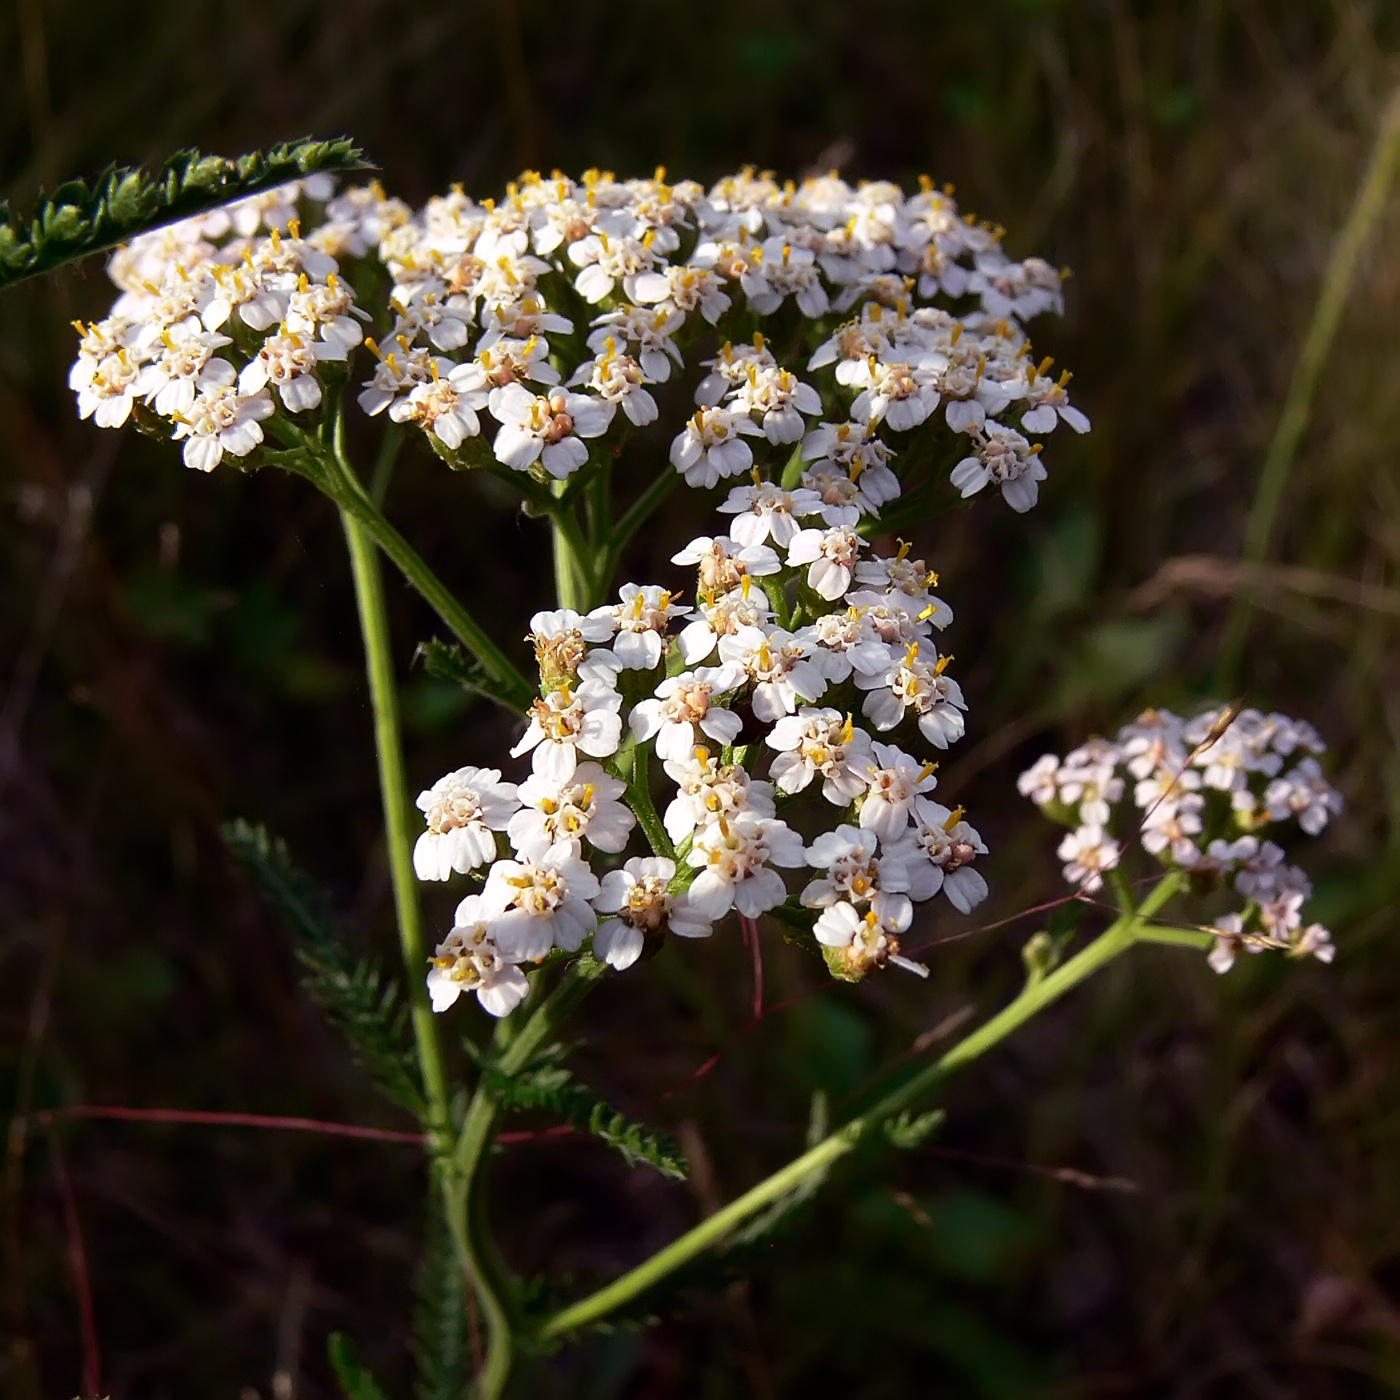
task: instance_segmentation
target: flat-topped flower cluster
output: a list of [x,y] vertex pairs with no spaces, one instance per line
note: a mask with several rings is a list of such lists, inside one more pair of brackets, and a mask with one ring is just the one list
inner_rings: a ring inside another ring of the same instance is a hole
[[[618,601],[583,615],[567,609],[538,613],[530,625],[542,686],[514,755],[531,754],[531,775],[516,785],[495,769],[461,768],[419,796],[428,826],[416,845],[415,866],[424,880],[472,874],[483,886],[465,898],[428,974],[434,1007],[443,1009],[469,990],[496,1016],[516,1006],[528,986],[520,966],[591,941],[594,955],[621,970],[666,933],[704,937],[732,910],[748,920],[772,911],[812,930],[834,975],[854,981],[886,962],[926,972],[899,952],[915,904],[941,893],[964,914],[988,893],[975,861],[987,849],[958,809],[934,800],[936,764],[874,737],[882,734],[943,749],[963,734],[964,699],[933,637],[952,617],[922,559],[876,556],[847,527],[799,529],[800,492],[738,488],[726,503],[736,534],[694,539],[673,560],[697,568],[696,605],[659,586],[624,585]],[[657,813],[650,784],[652,754],[666,777],[664,810]],[[634,836],[643,834],[651,853],[626,857]],[[806,871],[790,889],[783,871]]]
[[560,480],[581,469],[611,436],[658,420],[657,388],[693,367],[693,391],[670,429],[670,461],[690,485],[709,488],[764,464],[801,466],[792,483],[821,497],[829,524],[852,524],[899,496],[907,483],[890,464],[897,451],[930,457],[934,421],[949,429],[948,480],[965,497],[993,485],[1018,512],[1032,507],[1045,474],[1039,441],[1062,421],[1083,433],[1089,425],[1046,360],[1035,363],[1023,323],[1062,304],[1060,273],[1041,259],[1007,257],[997,230],[960,215],[950,193],[927,182],[912,196],[884,181],[852,186],[835,175],[785,185],[747,170],[705,189],[691,181],[625,180],[592,170],[579,179],[526,173],[501,199],[476,202],[457,189],[415,212],[374,185],[336,195],[317,177],[134,240],[109,265],[122,294],[108,319],[85,326],[71,380],[82,416],[113,428],[131,417],[183,441],[186,465],[208,471],[226,456],[253,461],[273,412],[312,421],[370,317],[351,288],[375,299],[374,369],[357,396],[363,411],[416,426],[453,466],[490,465]]
[[1335,952],[1329,931],[1319,923],[1303,923],[1302,909],[1313,888],[1304,870],[1286,863],[1284,850],[1262,832],[1293,821],[1308,835],[1317,836],[1343,805],[1341,796],[1323,776],[1317,756],[1326,749],[1314,728],[1305,721],[1233,707],[1207,709],[1187,720],[1165,710],[1150,710],[1120,730],[1114,741],[1095,737],[1063,758],[1048,753],[1021,776],[1017,786],[1051,818],[1072,828],[1059,847],[1066,880],[1088,893],[1096,892],[1135,842],[1168,868],[1190,872],[1194,884],[1229,888],[1244,897],[1244,907],[1215,919],[1210,963],[1218,972],[1228,971],[1240,950],[1277,949],[1330,962]]

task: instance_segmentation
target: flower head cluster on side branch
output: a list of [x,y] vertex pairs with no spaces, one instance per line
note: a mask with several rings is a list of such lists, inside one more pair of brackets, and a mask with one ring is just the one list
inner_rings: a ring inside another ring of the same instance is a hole
[[1342,808],[1341,795],[1324,779],[1318,758],[1325,746],[1310,723],[1248,708],[1209,708],[1186,720],[1166,710],[1148,710],[1111,740],[1095,737],[1063,758],[1047,753],[1019,778],[1018,788],[1054,820],[1072,828],[1058,847],[1066,880],[1089,894],[1101,888],[1107,872],[1116,871],[1134,843],[1166,868],[1186,872],[1201,893],[1224,889],[1240,897],[1241,907],[1214,918],[1209,962],[1218,973],[1229,970],[1239,952],[1273,949],[1330,962],[1335,952],[1330,933],[1321,923],[1303,921],[1303,906],[1313,890],[1309,878],[1270,837],[1293,823],[1315,837]]

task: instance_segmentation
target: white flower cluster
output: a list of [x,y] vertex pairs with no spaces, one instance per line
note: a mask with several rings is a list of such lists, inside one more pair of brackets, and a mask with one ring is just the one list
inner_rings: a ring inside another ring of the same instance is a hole
[[183,458],[188,467],[209,472],[227,455],[244,459],[263,442],[262,423],[280,407],[291,415],[320,407],[328,363],[344,362],[362,339],[361,312],[333,257],[300,232],[298,200],[325,201],[332,191],[329,177],[313,176],[135,239],[112,257],[108,272],[122,292],[105,320],[77,327],[82,339],[68,382],[77,395],[80,415],[104,427],[120,427],[132,416],[184,443]]
[[1150,710],[1120,730],[1115,741],[1094,738],[1062,759],[1047,753],[1018,779],[1019,790],[1053,819],[1073,828],[1058,848],[1067,882],[1094,893],[1125,852],[1125,842],[1112,834],[1114,811],[1130,824],[1142,847],[1164,865],[1234,890],[1245,898],[1245,908],[1216,919],[1210,965],[1221,973],[1232,967],[1237,951],[1273,948],[1330,962],[1335,951],[1328,930],[1318,923],[1303,924],[1301,909],[1312,889],[1304,871],[1286,863],[1282,848],[1256,834],[1269,825],[1294,820],[1306,834],[1316,836],[1342,808],[1342,797],[1324,778],[1317,757],[1325,748],[1313,726],[1275,713],[1212,708],[1186,721],[1167,710]]
[[[661,413],[653,391],[702,355],[694,411],[673,436],[669,459],[689,484],[705,488],[749,472],[762,446],[800,453],[803,486],[828,524],[852,525],[901,493],[891,445],[942,410],[948,427],[969,440],[950,480],[965,497],[994,484],[1017,511],[1032,507],[1045,471],[1031,437],[1046,435],[1062,420],[1081,433],[1090,427],[1046,362],[1033,363],[1023,322],[1061,305],[1060,274],[1040,259],[1010,260],[996,231],[960,215],[949,193],[926,185],[912,197],[887,182],[852,186],[833,175],[795,185],[745,171],[711,187],[653,179],[620,181],[595,169],[578,180],[527,173],[499,200],[474,201],[457,188],[413,214],[378,190],[352,190],[329,206],[320,242],[338,256],[373,247],[391,276],[391,329],[374,348],[379,362],[358,398],[364,411],[419,425],[442,456],[462,466],[494,461],[559,480],[587,463],[591,444],[617,424],[648,425]],[[961,316],[933,303],[964,302]]]
[[[888,961],[925,973],[899,952],[916,903],[941,893],[963,914],[985,898],[988,889],[974,863],[987,849],[962,812],[934,801],[935,765],[874,737],[899,731],[941,750],[963,733],[964,700],[933,637],[952,613],[930,590],[935,576],[907,550],[881,559],[845,526],[798,530],[785,510],[738,516],[767,526],[764,544],[725,536],[696,538],[674,560],[697,569],[696,607],[658,586],[624,585],[618,601],[583,615],[567,609],[538,613],[531,623],[542,688],[513,756],[531,755],[532,773],[516,787],[494,769],[460,768],[419,797],[428,822],[414,857],[421,878],[446,879],[455,871],[484,879],[481,892],[466,897],[428,975],[434,1006],[440,1011],[468,989],[496,1016],[511,1010],[527,989],[520,967],[557,950],[576,952],[591,934],[594,955],[621,970],[637,960],[650,937],[704,937],[731,909],[749,920],[778,909],[792,923],[806,916],[835,976],[855,980]],[[647,777],[653,752],[668,782],[669,799],[657,815]],[[638,825],[653,845],[652,854],[626,857]],[[809,875],[792,895],[782,871],[806,869]]]
[[[70,377],[82,417],[116,428],[131,418],[183,441],[186,465],[208,472],[226,456],[245,458],[263,442],[262,422],[274,413],[305,414],[321,406],[328,363],[348,360],[367,320],[339,266],[377,256],[392,280],[374,371],[357,397],[364,411],[419,426],[439,453],[460,466],[488,461],[487,448],[500,465],[562,479],[589,462],[591,444],[619,424],[648,425],[661,413],[651,389],[696,363],[695,411],[674,432],[669,459],[689,484],[705,488],[749,472],[767,449],[796,459],[804,502],[829,525],[853,525],[902,493],[894,449],[937,414],[968,443],[949,480],[964,497],[993,484],[1016,511],[1032,507],[1045,474],[1037,442],[1062,420],[1081,433],[1090,427],[1046,362],[1034,363],[1023,323],[1061,305],[1060,274],[1038,257],[1015,262],[1002,251],[999,232],[960,215],[950,193],[925,186],[913,196],[886,182],[851,186],[834,175],[793,185],[745,171],[706,190],[693,182],[623,181],[593,170],[579,180],[526,173],[502,201],[475,202],[458,189],[415,212],[374,185],[331,196],[330,181],[316,176],[133,240],[108,265],[121,294],[107,319],[80,327],[80,349]],[[297,208],[321,211],[304,238]]]

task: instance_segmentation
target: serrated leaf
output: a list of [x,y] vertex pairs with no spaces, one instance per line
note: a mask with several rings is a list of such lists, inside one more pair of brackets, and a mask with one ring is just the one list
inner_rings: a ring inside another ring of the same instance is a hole
[[574,1081],[571,1072],[558,1062],[564,1052],[559,1045],[547,1046],[525,1071],[508,1077],[490,1063],[482,1066],[484,1081],[503,1109],[514,1111],[543,1110],[554,1114],[579,1131],[598,1138],[623,1156],[629,1165],[645,1164],[673,1179],[685,1179],[689,1165],[670,1136],[633,1121],[598,1098],[587,1087]]
[[245,155],[235,161],[191,151],[176,152],[155,172],[110,166],[91,181],[69,180],[42,197],[28,222],[15,222],[6,205],[0,213],[0,289],[93,253],[103,251],[176,220],[208,212],[222,205],[316,172],[366,168],[360,151],[346,138],[327,141],[297,140]]
[[493,678],[475,661],[467,656],[458,644],[445,644],[436,638],[419,644],[414,659],[421,659],[425,671],[432,677],[454,683],[471,693],[493,701],[513,710],[518,710],[514,696]]
[[906,1109],[895,1118],[885,1120],[882,1126],[887,1140],[895,1147],[906,1150],[918,1147],[937,1130],[947,1115],[941,1110],[933,1110],[917,1115]]
[[284,844],[262,828],[239,820],[222,828],[225,842],[297,939],[297,954],[305,970],[303,985],[348,1043],[355,1058],[387,1097],[420,1118],[425,1114],[424,1099],[407,1023],[407,1012],[397,988],[370,958],[352,959],[339,936],[327,901],[311,880],[293,862]]
[[360,1360],[351,1341],[345,1334],[337,1332],[329,1335],[327,1342],[328,1359],[338,1382],[348,1400],[386,1400],[385,1393],[373,1375]]

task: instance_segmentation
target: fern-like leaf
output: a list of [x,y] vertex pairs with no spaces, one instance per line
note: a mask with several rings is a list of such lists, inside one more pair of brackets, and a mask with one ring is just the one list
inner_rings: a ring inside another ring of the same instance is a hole
[[570,1071],[558,1062],[562,1047],[551,1046],[525,1071],[508,1077],[492,1066],[483,1066],[486,1083],[504,1109],[518,1111],[542,1110],[553,1113],[578,1131],[595,1136],[618,1152],[632,1165],[645,1164],[673,1179],[685,1179],[689,1167],[671,1137],[630,1119],[597,1097],[587,1087],[575,1081]]
[[446,644],[434,638],[418,646],[415,659],[421,659],[425,672],[434,678],[454,683],[471,694],[491,700],[519,714],[520,697],[510,689],[501,685],[475,661],[468,657],[458,644]]
[[291,859],[284,844],[264,829],[239,820],[223,827],[224,841],[296,938],[296,952],[305,969],[304,986],[349,1044],[356,1059],[389,1099],[421,1118],[426,1110],[407,1025],[407,1012],[396,987],[370,958],[352,959],[337,934],[327,900]]
[[454,1249],[440,1195],[432,1191],[429,1202],[422,1259],[418,1273],[414,1333],[414,1351],[417,1373],[416,1400],[459,1400],[469,1390],[472,1371],[471,1340],[465,1279]]
[[91,182],[72,179],[41,199],[28,222],[15,218],[6,202],[0,202],[0,290],[63,264],[112,247],[171,222],[211,211],[221,205],[317,172],[365,169],[361,151],[345,138],[320,141],[305,138],[229,159],[188,150],[175,153],[156,170],[110,166]]

